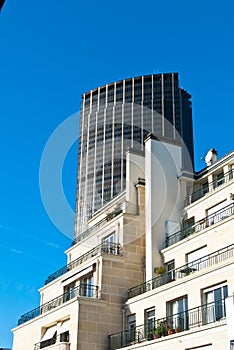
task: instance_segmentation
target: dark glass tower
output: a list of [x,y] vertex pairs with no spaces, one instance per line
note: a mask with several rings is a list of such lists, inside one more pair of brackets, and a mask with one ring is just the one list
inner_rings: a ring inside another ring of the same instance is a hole
[[80,116],[80,131],[78,177],[76,212],[75,241],[87,227],[88,222],[102,206],[120,193],[125,190],[125,155],[127,148],[133,148],[137,150],[144,150],[144,138],[150,133],[154,133],[158,137],[168,141],[178,143],[182,136],[193,164],[193,137],[192,124],[191,95],[179,87],[178,73],[168,73],[166,74],[158,74],[136,77],[112,83],[95,89],[83,94]]

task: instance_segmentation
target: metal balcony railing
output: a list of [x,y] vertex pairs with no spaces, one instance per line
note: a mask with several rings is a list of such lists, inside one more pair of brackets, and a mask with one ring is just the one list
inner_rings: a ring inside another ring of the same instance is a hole
[[18,325],[20,325],[42,314],[55,308],[76,297],[80,297],[97,298],[99,297],[99,290],[98,286],[91,285],[87,284],[80,284],[80,285],[70,290],[46,303],[21,316],[21,317],[18,321]]
[[107,222],[111,220],[117,216],[121,213],[122,213],[122,211],[119,207],[117,210],[113,212],[108,214],[105,218],[101,220],[94,225],[89,228],[77,236],[76,240],[72,243],[74,244],[82,240],[98,229],[99,229],[105,225],[106,223]]
[[185,199],[185,206],[189,205],[193,203],[203,197],[205,194],[213,192],[216,188],[222,185],[227,183],[234,178],[234,171],[232,170],[223,175],[223,177],[216,179],[205,186],[200,187],[199,189],[195,191]]
[[46,348],[52,345],[58,344],[58,345],[62,343],[69,343],[69,332],[66,332],[59,335],[56,335],[49,339],[39,342],[34,345],[34,350],[38,350],[41,349]]
[[120,244],[116,243],[108,242],[103,242],[103,243],[97,246],[81,256],[67,265],[57,271],[49,276],[45,281],[45,285],[51,282],[69,271],[80,265],[85,261],[90,258],[93,257],[98,254],[103,254],[120,255]]
[[199,327],[225,319],[226,315],[225,304],[225,300],[223,299],[181,312],[161,319],[153,320],[150,322],[139,326],[133,327],[127,330],[109,336],[109,350],[115,350],[135,344],[159,338],[162,336],[169,336],[172,334],[189,330],[196,327]]
[[234,203],[232,203],[221,209],[219,210],[213,214],[210,215],[200,220],[193,225],[185,228],[171,235],[166,238],[166,245],[167,247],[172,245],[180,241],[185,238],[194,233],[199,232],[210,226],[219,222],[233,215],[234,213]]
[[158,276],[153,279],[143,283],[128,290],[128,297],[129,299],[146,292],[157,288],[161,286],[179,279],[196,272],[212,266],[233,257],[234,255],[234,244],[218,250],[214,252],[196,260],[180,267],[166,272]]

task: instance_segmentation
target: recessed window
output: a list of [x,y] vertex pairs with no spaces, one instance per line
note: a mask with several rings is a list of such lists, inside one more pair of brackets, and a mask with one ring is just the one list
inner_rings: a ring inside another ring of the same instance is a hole
[[167,309],[168,323],[170,328],[176,330],[186,330],[188,326],[188,305],[187,296],[185,296],[174,300],[167,303]]
[[44,333],[41,339],[40,344],[40,348],[44,348],[48,346],[52,345],[56,343],[57,333],[57,325],[54,325],[54,326],[47,328]]
[[69,334],[70,324],[70,320],[64,320],[62,324],[59,331],[60,334],[59,339],[60,337],[60,342],[69,342]]
[[226,282],[225,284],[217,285],[203,290],[202,299],[203,297],[203,303],[205,307],[204,312],[204,320],[203,320],[205,324],[211,323],[219,320],[225,317],[226,316],[225,303],[225,299],[228,295],[228,288]]
[[208,221],[208,225],[210,226],[218,222],[226,217],[227,213],[225,209],[223,209],[227,206],[227,202],[225,199],[223,202],[219,203],[212,207],[207,210]]
[[174,260],[171,261],[165,264],[167,274],[169,281],[173,281],[175,278],[175,273],[174,268],[175,270],[175,264]]
[[145,311],[145,333],[147,337],[148,340],[153,339],[153,335],[155,327],[155,307],[151,307],[153,308],[147,309]]
[[195,217],[194,216],[190,218],[185,220],[184,219],[183,226],[184,228],[188,228],[194,225],[195,221]]
[[119,249],[116,243],[115,232],[112,232],[111,234],[102,239],[102,253],[114,254],[117,255],[118,253],[118,249]]
[[136,316],[135,314],[133,315],[128,316],[128,333],[130,342],[135,341],[136,337]]
[[102,241],[105,242],[111,243],[115,243],[115,232],[112,232],[111,234],[105,237],[104,237]]
[[80,280],[80,295],[86,297],[93,297],[94,292],[95,292],[93,284],[93,274],[91,274],[84,277]]
[[204,246],[187,254],[187,260],[188,266],[191,270],[190,272],[198,271],[206,267],[207,267],[207,246]]
[[223,184],[225,180],[224,177],[224,175],[223,170],[222,172],[216,175],[215,181],[214,185],[215,183],[215,187],[217,187]]
[[75,282],[71,283],[68,285],[64,287],[64,302],[65,302],[75,297]]

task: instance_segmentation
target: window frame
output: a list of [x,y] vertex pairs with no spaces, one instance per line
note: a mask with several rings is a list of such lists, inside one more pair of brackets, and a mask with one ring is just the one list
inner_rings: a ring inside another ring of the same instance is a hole
[[[169,301],[167,301],[166,306],[168,322],[171,329],[178,330],[186,330],[188,327],[189,320],[188,319],[188,295],[184,295],[180,297]],[[180,307],[178,303],[176,314],[175,312],[174,314],[173,308],[174,308],[173,304],[182,301],[182,311],[179,310]]]

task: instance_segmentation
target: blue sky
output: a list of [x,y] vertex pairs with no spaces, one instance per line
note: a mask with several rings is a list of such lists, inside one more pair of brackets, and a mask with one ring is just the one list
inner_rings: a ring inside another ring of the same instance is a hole
[[[80,94],[100,85],[128,77],[154,73],[179,72],[181,86],[192,94],[194,127],[196,170],[201,169],[205,164],[201,159],[212,146],[217,149],[220,157],[233,150],[234,50],[234,4],[233,0],[218,1],[152,0],[140,1],[136,0],[112,2],[107,1],[47,0],[36,1],[24,0],[19,1],[7,0],[0,15],[0,104],[1,130],[0,147],[1,151],[0,192],[0,253],[1,261],[0,284],[0,347],[11,347],[12,339],[10,329],[14,327],[21,314],[31,310],[39,304],[38,288],[42,286],[47,276],[67,263],[63,251],[70,246],[71,240],[55,227],[46,213],[40,196],[39,181],[39,169],[42,152],[51,134],[64,120],[79,110]],[[71,148],[64,162],[63,173],[64,191],[70,205],[74,210],[77,160],[77,142]]]

